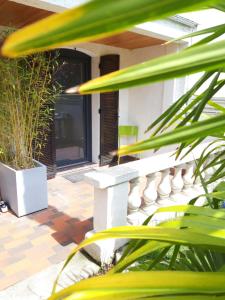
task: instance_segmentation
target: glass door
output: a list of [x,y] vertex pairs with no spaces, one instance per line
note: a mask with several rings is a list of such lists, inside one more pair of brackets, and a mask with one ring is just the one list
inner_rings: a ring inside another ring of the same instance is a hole
[[72,94],[66,94],[65,90],[80,84],[88,79],[90,66],[90,58],[84,54],[73,50],[66,50],[60,50],[59,62],[59,66],[55,75],[55,78],[62,87],[63,91],[56,103],[55,108],[55,133],[56,155],[56,163],[58,167],[66,166],[83,162],[91,161],[91,127],[90,100],[89,96],[84,96]]

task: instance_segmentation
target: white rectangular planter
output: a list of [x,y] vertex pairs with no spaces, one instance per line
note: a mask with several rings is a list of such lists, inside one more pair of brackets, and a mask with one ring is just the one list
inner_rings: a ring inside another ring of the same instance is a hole
[[44,209],[48,207],[47,180],[47,173],[46,166],[36,161],[35,162],[37,166],[33,168],[20,170],[16,170],[0,162],[0,185],[1,195],[3,200],[9,203],[10,207],[19,217]]

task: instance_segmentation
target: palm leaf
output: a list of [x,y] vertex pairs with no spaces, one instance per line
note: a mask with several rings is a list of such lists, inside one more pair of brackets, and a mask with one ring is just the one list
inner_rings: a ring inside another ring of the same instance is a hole
[[[182,113],[178,114],[179,112],[188,102],[194,95],[199,88],[213,75],[213,72],[206,72],[191,88],[174,103],[164,112],[154,121],[152,123],[147,129],[145,132],[146,133],[156,126],[158,123],[159,125],[156,129],[152,135],[156,135],[160,131],[167,125],[167,128],[170,126],[171,122],[176,122],[180,117],[182,117],[185,112],[184,110]],[[168,126],[167,124],[170,120],[172,121],[168,124]],[[198,98],[197,101],[199,100]],[[185,108],[188,109],[190,108]]]
[[225,113],[225,108],[217,103],[211,100],[208,102],[208,105],[212,107],[221,112]]
[[158,209],[155,213],[156,215],[156,213],[169,212],[173,212],[190,214],[202,216],[206,216],[217,219],[221,219],[225,220],[225,211],[223,210],[217,210],[205,207],[199,207],[191,205],[178,205],[176,206],[166,207],[162,207]]
[[[214,236],[225,236],[225,231],[222,229],[225,225],[224,219],[212,218],[208,216],[203,216],[199,215],[197,216],[186,216],[172,220],[161,223],[159,226],[165,228],[176,228],[178,229],[184,227],[193,229],[196,234],[196,232],[201,233],[212,231],[211,234]],[[158,250],[172,246],[168,243],[166,243],[151,241],[149,241],[143,245],[139,245],[139,248],[133,252],[128,254],[121,259],[117,264],[109,273],[110,274],[117,272],[121,272],[122,271],[134,262],[146,255],[157,250]],[[190,242],[194,246],[201,246],[196,244],[195,245]],[[186,232],[188,238],[189,231]],[[171,211],[177,211],[175,209]],[[213,231],[217,231],[214,234]],[[178,244],[183,244],[179,242]],[[210,222],[210,226],[208,225]]]
[[161,1],[155,0],[122,0],[118,1],[110,0],[94,0],[88,2],[83,5],[49,17],[14,33],[8,38],[2,49],[3,54],[9,56],[14,57],[63,46],[67,46],[76,43],[91,41],[98,38],[103,38],[130,28],[136,24],[151,20],[163,18],[182,12],[189,10],[198,10],[210,5],[215,5],[221,2],[217,0],[201,0],[197,1],[193,0],[186,1],[172,0],[165,0]]
[[215,26],[203,29],[204,30],[195,31],[191,33],[187,34],[177,38],[173,39],[166,43],[167,44],[168,44],[179,41],[185,39],[198,36],[209,34],[214,34],[218,32],[221,36],[225,31],[225,24],[221,24],[216,26]]
[[225,277],[225,273],[211,273],[177,272],[170,271],[162,272],[153,271],[155,272],[131,272],[123,274],[118,274],[96,277],[81,281],[65,289],[50,297],[49,300],[56,300],[63,299],[67,300],[78,299],[87,299],[91,300],[102,299],[120,299],[124,300],[133,299],[146,299],[165,300],[180,299],[200,300],[225,299],[225,289],[224,285]]
[[219,3],[214,6],[215,8],[224,12],[225,12],[225,5],[224,1],[220,1]]
[[192,141],[195,139],[198,139],[202,137],[206,137],[212,135],[221,131],[221,135],[225,130],[225,115],[221,113],[221,115],[211,118],[207,120],[197,122],[192,124],[192,125],[181,128],[177,128],[171,132],[165,133],[160,136],[156,136],[137,143],[132,145],[125,146],[117,151],[120,156],[121,155],[136,153],[152,149],[157,149],[163,146],[185,142]]
[[182,51],[178,53],[156,58],[143,63],[132,66],[103,76],[92,80],[75,89],[82,94],[113,91],[134,86],[142,85],[173,78],[180,77],[185,75],[207,70],[214,70],[218,68],[222,68],[225,64],[225,40],[214,43],[200,46]]
[[[173,220],[156,227],[142,226],[125,226],[112,228],[95,234],[94,236],[84,241],[73,250],[67,259],[62,269],[57,278],[52,291],[55,292],[58,279],[61,273],[71,260],[76,253],[81,249],[86,246],[97,241],[112,238],[123,238],[145,240],[149,241],[142,247],[131,254],[132,259],[127,257],[124,258],[111,272],[117,271],[123,269],[127,266],[127,260],[129,264],[136,259],[153,251],[170,246],[169,244],[178,244],[190,246],[196,246],[205,248],[214,249],[218,251],[225,252],[225,240],[224,225],[225,213],[223,212],[207,208],[203,208],[191,206],[174,206],[176,207],[161,208],[157,210],[157,213],[166,211],[181,212],[181,211],[190,214],[195,214],[207,218],[202,218],[199,221],[193,216],[191,221],[189,216],[181,218],[177,221]],[[192,226],[189,228],[181,229],[179,228],[185,226]],[[218,223],[223,225],[219,227]],[[148,243],[149,249],[146,246]]]

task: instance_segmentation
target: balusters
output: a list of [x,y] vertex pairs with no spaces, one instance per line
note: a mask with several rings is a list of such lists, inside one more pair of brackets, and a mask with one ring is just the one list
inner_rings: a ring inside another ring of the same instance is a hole
[[194,162],[190,162],[185,165],[185,173],[183,177],[184,183],[184,187],[183,191],[184,195],[186,195],[190,197],[190,200],[196,196],[196,191],[194,191],[193,186],[195,180],[194,175]]
[[[128,200],[128,215],[127,219],[129,224],[136,225],[141,225],[147,216],[152,214],[161,206],[166,206],[187,204],[190,200],[205,192],[202,187],[200,177],[195,178],[194,174],[195,162],[193,161],[174,167],[174,175],[171,176],[169,168],[162,171],[146,175],[146,186],[143,192],[143,203],[140,193],[140,178],[136,178],[130,181],[130,190]],[[175,217],[175,213],[166,213],[164,214],[156,214],[151,221],[151,224],[156,224],[161,221],[170,219]],[[197,204],[205,202],[204,197],[202,197],[195,203]],[[183,169],[185,169],[184,176],[182,173]],[[202,172],[203,177],[206,175]],[[210,173],[212,173],[212,169]]]
[[128,224],[137,226],[138,225],[142,225],[146,218],[146,214],[141,210],[142,199],[140,195],[140,185],[141,181],[140,178],[136,178],[130,181],[130,191],[128,197],[128,213],[127,220]]
[[137,211],[140,207],[142,202],[140,195],[140,179],[139,177],[130,181],[130,190],[128,198],[128,214],[130,214]]
[[171,184],[172,192],[170,196],[170,199],[178,204],[186,203],[187,198],[182,192],[182,190],[184,186],[184,181],[182,176],[182,172],[184,167],[184,165],[179,165],[174,168],[174,175],[171,181]]
[[[197,175],[196,179],[195,177],[194,186],[193,184],[194,188],[198,194],[203,194],[204,192],[204,188],[202,186],[201,179],[199,175]],[[205,174],[200,168],[201,175],[204,180]]]
[[161,206],[164,206],[171,205],[171,201],[169,199],[170,194],[172,190],[171,187],[170,169],[165,169],[167,170],[162,171],[162,177],[161,182],[158,187],[158,191],[159,197],[157,200],[157,204]]
[[[200,176],[197,176],[194,182],[194,185],[193,185],[197,195],[204,195],[205,193],[205,191],[201,183],[201,181]],[[204,196],[200,196],[202,197],[199,197],[195,203],[196,206],[203,206],[206,200],[206,197]],[[205,175],[202,171],[201,174],[201,175],[203,179]]]
[[[167,206],[176,205],[173,203],[175,202],[170,200],[170,195],[172,190],[171,185],[171,180],[170,169],[165,169],[167,170],[162,171],[162,176],[161,181],[158,187],[158,191],[159,197],[156,202],[159,207],[162,206]],[[174,213],[166,212],[168,213],[159,213],[155,214],[151,220],[151,225],[156,225],[161,222],[175,218],[176,214]]]
[[171,181],[172,194],[174,195],[182,191],[184,184],[182,176],[183,165],[179,165],[174,168],[174,175]]
[[157,187],[160,180],[161,174],[160,172],[155,172],[157,173],[150,174],[146,176],[147,180],[146,187],[143,193],[144,204],[142,207],[143,212],[147,214],[148,215],[152,214],[157,208],[156,201],[158,197]]

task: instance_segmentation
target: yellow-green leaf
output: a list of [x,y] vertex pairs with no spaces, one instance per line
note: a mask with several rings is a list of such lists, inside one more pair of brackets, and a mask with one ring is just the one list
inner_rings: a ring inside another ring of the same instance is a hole
[[218,68],[223,68],[225,65],[225,40],[210,44],[202,45],[173,54],[160,57],[114,72],[92,80],[83,84],[77,88],[77,91],[83,94],[89,93],[106,92],[112,91],[135,86],[141,85],[183,76],[185,75],[207,70],[214,70]]
[[167,17],[175,14],[189,10],[196,10],[201,9],[207,6],[219,4],[222,1],[216,0],[191,0],[187,1],[173,0],[116,0],[92,0],[79,7],[68,10],[60,14],[56,14],[18,31],[10,36],[2,48],[2,53],[7,56],[13,57],[32,53],[62,46],[66,46],[77,43],[91,41],[95,39],[109,36],[115,33],[123,31],[137,24],[150,20],[154,20]]
[[163,146],[180,143],[187,142],[196,138],[204,138],[211,135],[221,133],[221,136],[225,130],[225,113],[220,115],[203,121],[196,122],[189,126],[176,128],[175,130],[162,134],[159,136],[155,136],[145,140],[132,145],[125,146],[119,149],[118,152],[119,156],[127,154],[136,153],[152,149],[156,149]]
[[[219,236],[215,235],[211,227],[207,228],[199,226],[197,231],[190,229],[165,228],[144,226],[124,226],[120,227],[116,227],[97,233],[92,237],[84,241],[75,248],[68,257],[61,271],[62,272],[71,260],[76,253],[81,249],[86,246],[97,241],[102,240],[113,238],[143,239],[156,241],[168,243],[172,243],[186,245],[195,245],[201,247],[207,247],[215,249],[224,252],[225,250],[225,239],[223,233]],[[58,278],[59,278],[61,273],[58,276],[52,291],[55,291]]]
[[225,300],[225,288],[224,284],[225,280],[225,273],[217,273],[181,272],[176,272],[166,271],[162,272],[154,271],[149,272],[131,272],[123,274],[118,274],[96,277],[82,281],[73,285],[50,297],[49,300],[56,300],[63,299],[67,300],[84,299],[94,300],[103,299],[111,300],[142,299],[162,299],[160,300],[182,299],[199,300],[218,299]]

